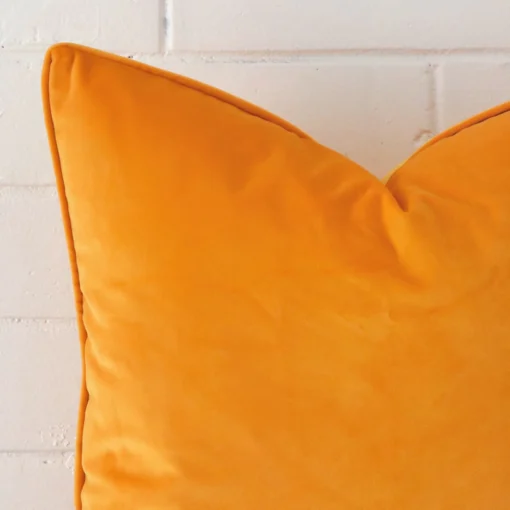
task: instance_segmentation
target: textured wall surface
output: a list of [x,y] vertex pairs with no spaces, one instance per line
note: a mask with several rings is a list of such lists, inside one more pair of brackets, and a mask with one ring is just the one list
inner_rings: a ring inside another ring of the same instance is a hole
[[40,105],[39,83],[43,52],[49,44],[59,41],[73,41],[111,51],[202,80],[270,109],[304,129],[321,142],[347,154],[379,176],[385,174],[434,134],[474,113],[510,99],[510,3],[506,0],[421,1],[411,0],[134,0],[0,0],[0,510],[71,510],[73,454],[80,371],[78,347],[66,250]]

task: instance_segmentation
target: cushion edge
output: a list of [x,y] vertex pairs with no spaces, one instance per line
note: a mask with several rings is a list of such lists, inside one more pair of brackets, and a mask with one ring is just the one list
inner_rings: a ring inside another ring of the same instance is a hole
[[288,121],[252,103],[225,91],[194,79],[140,62],[139,61],[109,53],[90,47],[68,42],[61,42],[49,47],[46,54],[46,59],[52,60],[52,55],[58,52],[81,53],[120,64],[138,70],[142,72],[160,77],[192,90],[203,94],[232,106],[249,115],[254,116],[271,123],[306,140],[312,140],[312,137]]
[[82,440],[85,410],[88,402],[88,393],[86,387],[84,353],[87,335],[83,320],[83,296],[81,288],[68,203],[54,126],[51,105],[50,79],[52,65],[53,47],[47,51],[43,65],[41,87],[44,118],[59,198],[60,206],[67,246],[72,278],[80,346],[82,375],[76,437],[75,477],[74,498],[76,510],[82,510],[81,492],[85,481],[85,475],[82,464]]

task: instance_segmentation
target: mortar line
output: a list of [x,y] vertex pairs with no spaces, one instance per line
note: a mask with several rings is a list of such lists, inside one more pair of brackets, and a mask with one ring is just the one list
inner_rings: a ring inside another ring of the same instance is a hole
[[[168,35],[172,32],[167,25],[164,31],[163,23],[160,23],[160,41],[156,52],[142,52],[122,50],[113,51],[118,55],[139,58],[155,57],[164,55],[170,57],[186,59],[216,59],[220,61],[259,62],[295,61],[344,57],[376,57],[431,58],[454,59],[460,57],[485,58],[501,58],[510,56],[510,48],[464,48],[442,49],[398,48],[350,48],[311,50],[306,49],[263,51],[258,50],[236,51],[219,50],[215,51],[185,50],[168,50],[171,46]],[[21,47],[14,47],[0,49],[0,57],[30,55],[44,55],[47,46]],[[165,18],[169,10],[169,0],[160,0],[160,18]]]
[[167,17],[170,9],[170,3],[173,0],[160,0],[159,5],[160,12],[159,13],[160,20],[159,21],[160,36],[159,45],[159,53],[165,54],[168,50],[170,46],[169,33],[171,26],[171,20]]
[[4,189],[13,188],[20,188],[41,189],[56,189],[56,183],[16,183],[2,182],[0,185],[0,190]]
[[439,64],[435,66],[434,75],[434,93],[435,97],[434,100],[436,108],[435,111],[435,116],[434,120],[436,125],[437,133],[446,127],[445,126],[443,120],[443,112],[442,108],[443,104],[443,65]]
[[37,317],[19,316],[21,317],[13,316],[0,316],[0,325],[7,324],[38,323],[74,323],[76,320],[76,318],[71,316],[67,317]]
[[70,454],[75,453],[75,448],[66,448],[64,449],[29,449],[25,450],[17,449],[0,449],[0,457],[7,457],[14,456],[12,457],[29,456],[41,456],[45,455],[52,456],[64,454]]
[[431,127],[433,135],[437,135],[440,131],[440,128],[438,119],[439,111],[438,112],[439,104],[438,80],[439,64],[435,63],[436,64],[431,64],[430,79],[430,105]]

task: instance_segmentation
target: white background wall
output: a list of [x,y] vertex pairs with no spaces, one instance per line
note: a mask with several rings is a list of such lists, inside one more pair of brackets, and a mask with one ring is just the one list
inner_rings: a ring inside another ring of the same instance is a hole
[[264,106],[308,131],[320,141],[352,157],[378,175],[383,175],[432,135],[474,113],[510,98],[510,1],[503,0],[173,0],[0,0],[0,510],[71,510],[74,433],[79,381],[78,347],[66,250],[41,112],[39,86],[43,51],[52,42],[68,40],[106,49],[201,79]]

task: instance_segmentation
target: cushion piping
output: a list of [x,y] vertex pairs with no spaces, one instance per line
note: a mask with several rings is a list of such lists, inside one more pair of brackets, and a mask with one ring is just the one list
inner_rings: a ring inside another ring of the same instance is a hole
[[87,335],[83,320],[83,296],[81,288],[70,215],[63,177],[55,130],[52,116],[50,98],[50,73],[52,60],[51,49],[46,55],[42,75],[42,91],[45,123],[50,147],[63,221],[72,276],[80,344],[82,373],[80,399],[77,424],[76,441],[75,476],[74,498],[76,510],[82,510],[81,491],[84,484],[85,476],[82,466],[82,437],[85,411],[88,400],[88,393],[86,388],[85,359],[84,353]]

